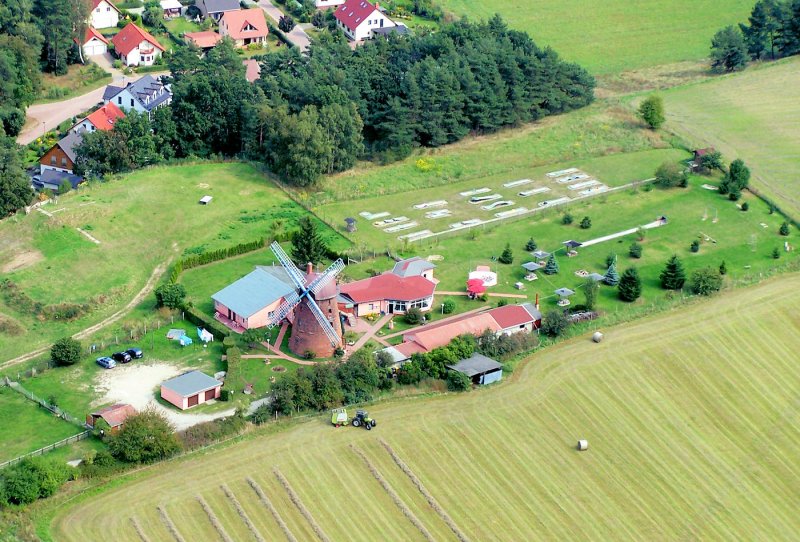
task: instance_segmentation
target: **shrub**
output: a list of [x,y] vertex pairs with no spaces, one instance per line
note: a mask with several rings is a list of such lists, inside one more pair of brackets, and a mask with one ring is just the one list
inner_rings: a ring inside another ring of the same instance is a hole
[[470,390],[472,382],[466,374],[453,370],[448,371],[446,382],[449,390],[458,392]]
[[780,250],[776,247],[775,247],[772,252],[772,255],[773,259],[780,259],[781,253],[780,255]]
[[651,95],[642,101],[638,110],[639,117],[652,129],[658,129],[664,123],[665,119],[664,107],[662,97],[655,95]]
[[568,225],[572,224],[574,220],[572,215],[568,213],[565,213],[562,217],[561,221],[563,225]]
[[788,236],[790,232],[789,226],[788,222],[784,221],[781,225],[779,229],[779,234],[783,236]]
[[727,273],[727,267],[725,261],[723,260],[720,265],[719,268],[719,274],[722,275],[726,275]]
[[310,350],[306,350],[303,354],[303,358],[307,360],[311,360],[315,359],[316,355],[315,351]]
[[407,323],[413,325],[417,325],[422,323],[424,317],[420,309],[415,307],[411,307],[406,313],[404,317]]
[[629,248],[629,253],[630,257],[637,259],[641,258],[642,254],[642,247],[638,242],[633,242]]
[[58,366],[67,366],[75,364],[80,360],[81,354],[81,343],[70,337],[65,337],[56,341],[51,348],[51,359],[54,364]]
[[743,202],[741,206],[741,210],[745,212],[749,210],[749,203],[747,202]]
[[147,463],[169,458],[180,450],[181,446],[174,432],[174,428],[163,413],[154,408],[150,407],[145,410],[127,418],[123,428],[109,441],[109,450],[115,458],[130,463]]
[[418,363],[412,361],[402,365],[397,374],[398,383],[405,385],[410,385],[419,383],[424,375]]
[[242,409],[237,409],[234,415],[226,418],[221,418],[195,425],[185,430],[180,433],[180,441],[184,449],[190,450],[209,445],[231,436],[236,435],[242,432],[247,424]]
[[690,287],[693,293],[700,295],[707,296],[721,289],[723,280],[722,276],[717,272],[710,268],[702,268],[693,272],[690,281]]
[[700,243],[697,239],[691,242],[690,248],[691,252],[695,253],[699,252],[700,248]]
[[65,463],[43,457],[31,457],[23,460],[18,464],[8,468],[2,474],[4,489],[4,498],[6,502],[14,504],[29,504],[40,498],[45,498],[54,494],[71,476],[70,468]]
[[585,300],[584,304],[586,309],[590,311],[594,309],[599,291],[599,285],[597,281],[592,280],[588,280],[581,286],[582,292],[583,290]]
[[180,307],[186,295],[186,291],[184,285],[177,283],[169,283],[159,286],[155,291],[156,301],[158,307],[166,307],[174,309]]
[[280,17],[278,25],[279,28],[282,32],[287,33],[291,32],[295,25],[294,19],[289,15],[285,15]]
[[550,310],[543,316],[541,326],[541,332],[552,337],[556,337],[560,335],[565,331],[569,324],[569,321],[564,313],[559,310]]
[[578,226],[582,229],[590,229],[592,225],[592,223],[590,217],[586,216],[585,215]]
[[686,179],[686,174],[683,167],[673,162],[663,162],[658,168],[655,173],[656,184],[660,187],[664,188],[668,188],[685,185],[683,184]]
[[389,367],[394,364],[394,360],[392,356],[387,352],[383,350],[377,352],[376,357],[376,362],[378,367],[385,368]]
[[536,251],[538,247],[534,239],[530,238],[526,243],[525,248],[525,250],[531,252]]
[[450,314],[454,312],[456,307],[456,304],[454,300],[450,299],[445,299],[443,303],[443,307],[442,310],[444,314]]
[[641,279],[635,267],[624,270],[619,283],[618,294],[621,300],[628,302],[632,302],[640,297],[642,289]]
[[498,260],[501,264],[509,264],[513,263],[513,253],[509,243],[507,244],[501,255]]
[[[265,329],[248,329],[243,333],[242,333],[241,337],[244,342],[252,347],[265,340]],[[226,336],[226,340],[228,339]]]
[[233,336],[226,336],[222,341],[223,346],[226,351],[236,345],[236,342]]
[[250,421],[256,425],[261,425],[265,423],[271,419],[272,415],[272,409],[268,403],[264,403],[259,405],[250,417]]

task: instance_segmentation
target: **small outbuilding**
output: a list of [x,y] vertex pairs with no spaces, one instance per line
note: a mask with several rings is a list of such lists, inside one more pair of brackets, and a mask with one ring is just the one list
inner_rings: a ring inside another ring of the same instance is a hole
[[121,430],[124,425],[125,420],[130,416],[137,413],[136,409],[132,406],[128,404],[115,404],[93,412],[86,416],[86,425],[92,428],[95,428],[97,421],[101,419],[107,423],[110,428],[111,433],[114,434]]
[[348,218],[345,218],[346,231],[351,233],[356,231],[356,222],[357,222],[354,218],[350,217],[346,217]]
[[163,382],[161,386],[161,397],[182,410],[187,409],[220,397],[222,382],[197,370],[193,370],[182,375]]
[[206,195],[207,196],[203,196],[199,201],[200,204],[205,205],[209,204],[212,200],[213,198],[212,196]]
[[475,385],[485,385],[500,381],[502,377],[502,364],[490,358],[477,353],[469,358],[462,360],[456,364],[447,366],[448,369],[463,373],[469,377]]

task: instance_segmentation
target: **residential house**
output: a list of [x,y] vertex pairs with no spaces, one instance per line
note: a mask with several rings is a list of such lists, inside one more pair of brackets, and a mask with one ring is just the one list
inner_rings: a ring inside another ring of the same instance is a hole
[[222,382],[197,370],[194,370],[166,381],[162,383],[160,393],[162,398],[180,409],[184,410],[220,397]]
[[346,0],[315,0],[315,7],[318,9],[324,9],[336,6],[343,4]]
[[246,69],[245,76],[248,82],[252,83],[260,78],[261,65],[254,59],[244,59],[242,62]]
[[146,75],[124,87],[114,87],[104,94],[104,101],[114,104],[124,111],[134,110],[145,115],[152,119],[152,113],[158,108],[171,104],[172,94],[170,88],[160,79],[150,75]]
[[257,266],[254,271],[212,295],[216,319],[236,331],[262,327],[266,326],[269,319],[281,303],[286,295],[295,291],[292,281],[282,266]]
[[438,284],[433,275],[436,265],[419,257],[412,257],[412,258],[401,260],[396,263],[391,272],[392,273],[402,278],[413,276],[420,276]]
[[82,120],[77,123],[70,131],[81,132],[85,131],[92,132],[97,130],[108,131],[112,129],[117,120],[125,116],[124,112],[113,103],[110,102],[105,104]]
[[259,8],[225,12],[219,20],[219,30],[221,37],[229,36],[238,48],[245,47],[251,44],[262,44],[266,42],[269,31],[263,10]]
[[89,5],[91,9],[88,23],[92,27],[100,29],[103,28],[112,28],[117,27],[120,17],[120,12],[110,0],[90,0]]
[[188,43],[192,43],[205,53],[217,45],[222,38],[220,34],[214,31],[210,31],[190,32],[184,33],[184,38]]
[[195,6],[196,5],[204,18],[210,17],[218,23],[222,16],[226,12],[237,11],[241,8],[238,0],[196,0]]
[[112,38],[116,54],[126,66],[148,66],[153,65],[155,61],[165,50],[163,46],[148,32],[133,23],[130,23]]
[[36,190],[50,190],[54,192],[59,192],[65,181],[69,182],[72,189],[74,189],[85,180],[80,176],[65,172],[48,169],[32,177],[32,187]]
[[340,285],[339,307],[341,311],[359,316],[381,313],[402,314],[412,307],[418,308],[424,312],[430,311],[433,305],[433,296],[438,281],[433,276],[434,264],[418,257],[397,261],[391,271],[369,278]]
[[82,133],[70,132],[59,141],[40,158],[40,173],[43,174],[48,170],[72,174],[74,170],[76,155],[75,149],[82,140],[83,136]]
[[160,0],[160,5],[163,11],[164,17],[165,19],[169,19],[181,16],[182,4],[177,0]]
[[108,50],[108,40],[94,28],[90,26],[88,26],[84,35],[83,43],[79,43],[76,38],[75,41],[82,49],[83,55],[87,57],[104,55]]
[[116,404],[93,412],[86,416],[86,425],[95,429],[98,420],[102,420],[106,422],[110,428],[111,434],[115,434],[123,428],[125,420],[130,416],[137,413],[136,409],[132,406],[128,404]]
[[373,30],[397,26],[394,22],[381,11],[379,4],[372,5],[368,0],[348,0],[336,9],[335,15],[337,27],[341,29],[350,40],[358,42],[373,37]]

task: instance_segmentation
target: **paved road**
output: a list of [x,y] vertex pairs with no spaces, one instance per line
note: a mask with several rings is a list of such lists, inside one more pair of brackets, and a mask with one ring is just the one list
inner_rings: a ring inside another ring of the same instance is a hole
[[[296,25],[290,32],[286,34],[288,40],[303,52],[307,51],[310,45],[310,38],[300,25]],[[281,17],[285,14],[269,0],[259,0],[258,4],[275,23],[277,25]]]

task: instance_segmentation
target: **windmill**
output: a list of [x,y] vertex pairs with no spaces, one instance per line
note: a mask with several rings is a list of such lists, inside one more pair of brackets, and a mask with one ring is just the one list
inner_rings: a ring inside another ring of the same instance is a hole
[[283,302],[271,315],[267,326],[271,328],[279,324],[294,310],[294,318],[289,347],[295,354],[303,354],[310,351],[321,357],[331,357],[335,349],[341,347],[342,341],[341,325],[338,312],[336,283],[335,278],[346,266],[340,258],[321,273],[314,273],[310,262],[305,274],[300,271],[277,242],[273,242],[270,247],[281,264],[295,287],[294,291],[285,296]]

